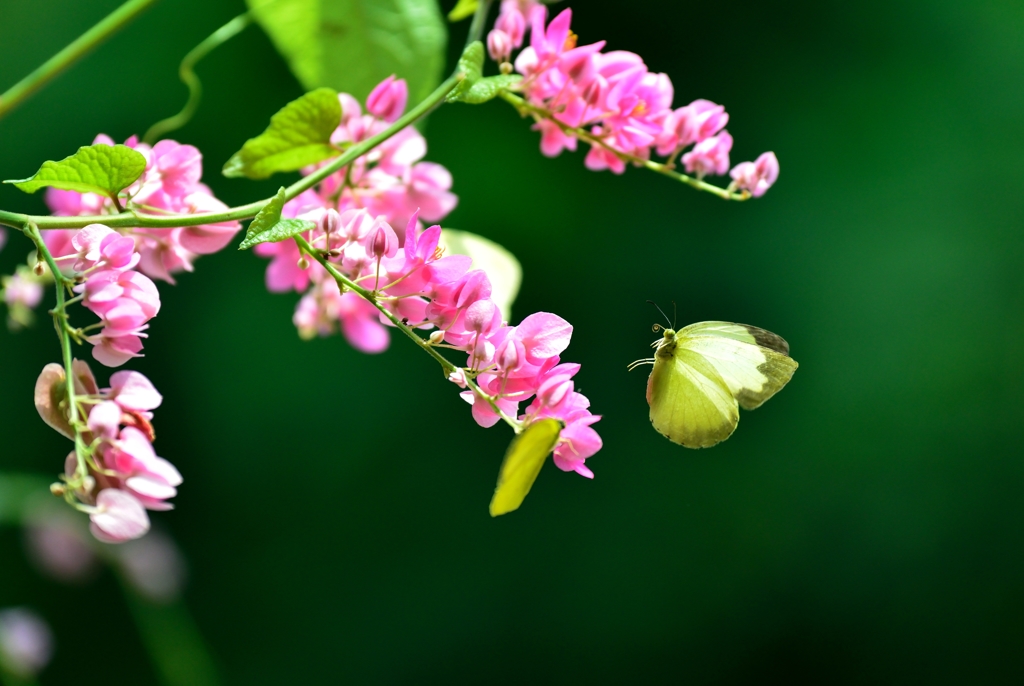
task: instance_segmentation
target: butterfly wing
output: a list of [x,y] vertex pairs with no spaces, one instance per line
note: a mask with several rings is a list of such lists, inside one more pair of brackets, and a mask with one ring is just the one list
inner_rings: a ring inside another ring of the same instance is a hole
[[685,350],[697,354],[713,366],[732,394],[744,409],[755,409],[784,387],[791,378],[798,366],[797,362],[788,356],[789,347],[785,340],[775,334],[756,327],[726,322],[701,322],[685,327],[677,333],[677,350]]
[[657,356],[649,380],[647,393],[652,424],[657,431],[674,442],[690,448],[710,447],[728,438],[736,428],[739,418],[737,402],[725,381],[712,365],[698,353],[677,348],[669,355]]
[[530,490],[548,456],[556,445],[563,423],[559,420],[547,418],[533,421],[520,433],[514,437],[507,451],[499,472],[498,482],[490,504],[490,516],[497,516],[516,510],[521,504]]

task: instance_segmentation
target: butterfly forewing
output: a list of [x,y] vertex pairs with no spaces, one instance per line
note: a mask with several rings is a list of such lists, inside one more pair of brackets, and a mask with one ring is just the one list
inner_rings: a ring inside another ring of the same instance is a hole
[[[791,378],[797,367],[797,363],[779,350],[788,350],[788,345],[782,338],[764,330],[744,325],[721,322],[706,322],[686,327],[678,333],[677,349],[691,350],[701,355],[714,366],[744,409],[755,409],[780,390]],[[760,345],[758,340],[772,344],[775,348]]]

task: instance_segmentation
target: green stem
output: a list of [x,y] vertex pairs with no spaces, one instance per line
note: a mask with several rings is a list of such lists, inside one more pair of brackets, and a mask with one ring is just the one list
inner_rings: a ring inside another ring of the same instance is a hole
[[598,137],[594,136],[584,129],[570,126],[558,120],[551,111],[528,102],[524,99],[508,91],[499,91],[499,96],[514,106],[522,113],[529,113],[535,117],[549,120],[556,124],[565,134],[575,137],[592,146],[599,146],[613,153],[621,159],[644,167],[702,191],[710,193],[726,200],[744,201],[751,197],[747,191],[734,192],[705,182],[701,180],[675,171],[671,165],[656,162],[617,150]]
[[121,579],[124,595],[143,642],[161,680],[167,686],[217,686],[220,682],[215,664],[193,618],[184,603],[177,601],[164,605],[157,605],[141,598],[129,588],[126,581]]
[[492,1],[493,0],[480,0],[472,20],[466,42],[465,47],[467,48],[475,42],[481,40],[483,35],[487,17]]
[[[226,210],[219,213],[149,216],[130,211],[109,215],[65,217],[28,215],[0,210],[0,224],[22,229],[31,222],[41,229],[63,229],[80,228],[95,223],[100,223],[112,228],[170,228],[236,221],[253,218],[273,197]],[[349,148],[330,164],[303,178],[286,189],[286,200],[290,200],[375,148],[443,103],[449,92],[454,89],[465,76],[458,72],[448,78],[424,100],[380,133]]]
[[[377,309],[397,328],[440,364],[446,376],[458,368],[438,352],[435,347],[418,335],[389,310],[382,305],[374,292],[364,288],[337,270],[336,266],[327,260],[321,252],[313,248],[302,236],[298,235],[294,237],[301,250],[314,259],[334,278],[340,287],[350,290],[369,302]],[[515,430],[519,431],[520,423],[513,418],[508,417],[498,406],[495,398],[482,391],[472,379],[466,378],[467,385],[475,393],[486,400],[497,414]]]
[[62,358],[65,374],[65,387],[68,406],[68,422],[74,433],[75,450],[78,466],[78,475],[87,475],[87,466],[85,461],[86,447],[81,435],[81,426],[75,389],[75,376],[74,372],[70,330],[66,308],[66,295],[65,290],[71,281],[62,275],[52,255],[48,249],[36,225],[30,221],[24,229],[35,244],[38,253],[43,256],[54,277],[56,297],[56,305],[52,313],[56,330],[61,344]]
[[205,39],[190,51],[183,59],[179,68],[179,78],[189,89],[189,97],[183,108],[176,114],[153,124],[143,137],[143,141],[151,145],[162,136],[183,126],[188,123],[198,108],[202,93],[202,84],[194,70],[196,64],[217,47],[237,35],[252,23],[252,18],[248,12],[234,18]]
[[125,26],[157,0],[129,0],[10,88],[0,96],[0,118],[1,118],[113,34]]

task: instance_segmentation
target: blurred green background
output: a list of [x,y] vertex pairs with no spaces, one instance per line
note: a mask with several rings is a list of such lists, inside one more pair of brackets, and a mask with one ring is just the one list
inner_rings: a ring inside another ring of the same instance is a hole
[[[492,521],[486,508],[510,431],[476,427],[463,401],[422,353],[397,338],[385,356],[361,356],[338,337],[302,343],[289,320],[297,298],[264,291],[262,259],[230,249],[205,259],[168,289],[139,368],[163,391],[156,448],[186,476],[174,512],[154,517],[179,542],[191,565],[186,601],[228,684],[624,682],[761,683],[1020,682],[1024,675],[1024,453],[1019,446],[1024,407],[1024,190],[1024,6],[1018,0],[697,4],[580,2],[572,25],[582,40],[635,51],[674,80],[677,107],[701,96],[727,105],[736,162],[774,149],[782,163],[779,183],[761,200],[733,205],[637,169],[620,177],[585,170],[581,154],[543,159],[535,132],[505,103],[444,106],[427,122],[428,158],[450,168],[461,203],[445,224],[494,238],[520,257],[526,277],[513,317],[544,309],[565,316],[576,328],[565,359],[583,363],[576,386],[591,398],[606,447],[588,462],[598,476],[591,482],[547,465],[521,511]],[[241,0],[165,0],[0,123],[0,178],[24,178],[44,159],[60,159],[102,131],[120,140],[178,109],[186,96],[175,75],[182,54],[244,8]],[[757,324],[787,337],[801,368],[785,392],[743,420],[733,439],[709,451],[689,452],[654,433],[647,418],[644,370],[626,373],[626,363],[646,355],[657,316],[645,299],[678,303],[680,322],[721,319]],[[0,529],[0,606],[33,605],[53,624],[59,646],[42,684],[157,683],[156,675],[110,574],[80,588],[40,578],[26,560],[20,531]],[[229,204],[266,196],[280,183],[222,179],[219,166],[300,88],[259,28],[250,29],[199,65],[207,95],[195,120],[171,136],[204,151],[207,183]],[[56,339],[44,318],[31,332],[0,332],[0,469],[56,474],[69,445],[37,418],[30,396],[40,367],[59,358]],[[119,4],[117,0],[0,0],[0,88],[5,88]],[[42,199],[3,186],[0,208],[43,213]],[[13,233],[0,258],[0,272],[10,272],[29,248]],[[453,64],[467,26],[453,27],[449,64]]]

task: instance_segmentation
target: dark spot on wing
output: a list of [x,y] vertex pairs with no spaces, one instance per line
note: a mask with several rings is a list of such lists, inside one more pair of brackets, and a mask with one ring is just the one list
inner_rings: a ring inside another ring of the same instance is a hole
[[743,325],[754,338],[756,343],[761,346],[788,356],[789,354],[789,344],[781,337],[769,331],[752,326],[747,325]]

